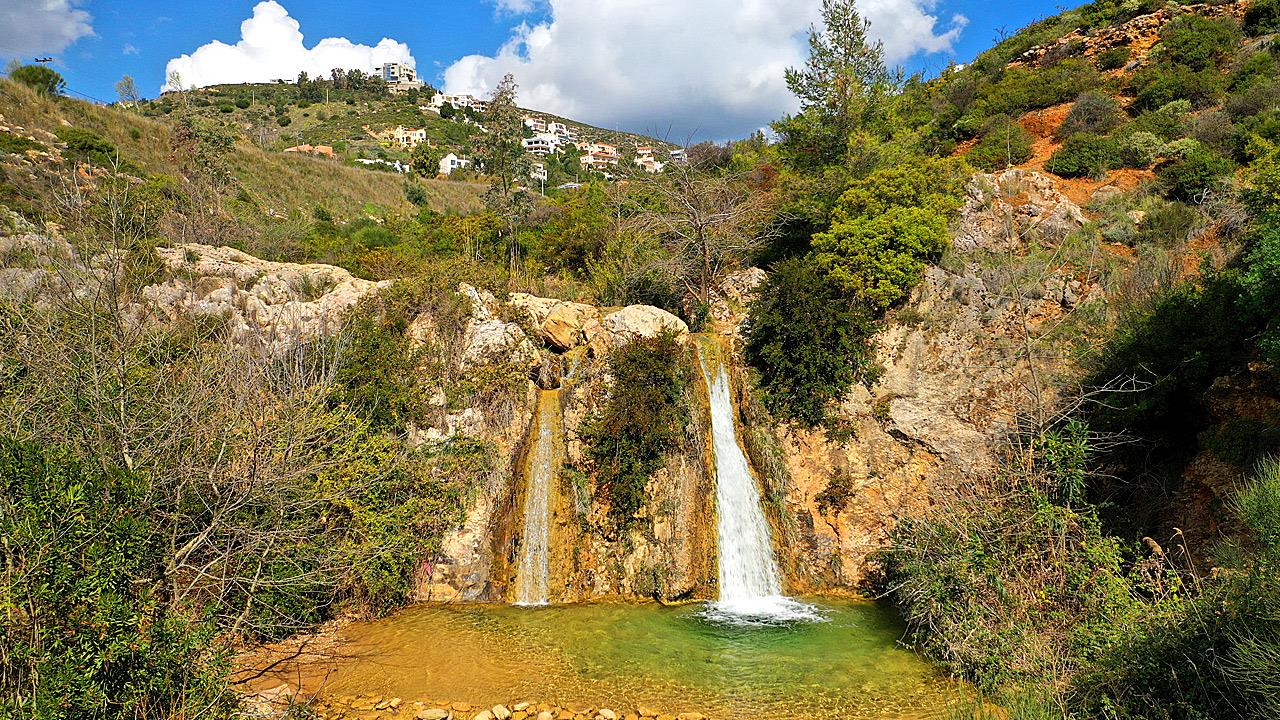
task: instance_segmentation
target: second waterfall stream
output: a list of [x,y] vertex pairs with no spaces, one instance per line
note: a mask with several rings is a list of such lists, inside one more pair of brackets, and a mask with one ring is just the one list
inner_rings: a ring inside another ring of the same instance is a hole
[[537,431],[528,459],[527,474],[528,479],[524,508],[524,530],[517,574],[516,603],[522,605],[546,605],[549,601],[550,536],[553,494],[563,460],[561,453],[561,420],[560,393],[556,390],[543,390],[539,393]]
[[732,622],[767,624],[800,620],[821,620],[815,608],[783,595],[781,575],[772,542],[770,527],[761,507],[761,494],[746,457],[738,442],[734,408],[727,373],[718,344],[713,340],[703,340],[699,345],[699,360],[709,396],[716,479],[716,504],[718,547],[719,600],[711,606],[711,618]]

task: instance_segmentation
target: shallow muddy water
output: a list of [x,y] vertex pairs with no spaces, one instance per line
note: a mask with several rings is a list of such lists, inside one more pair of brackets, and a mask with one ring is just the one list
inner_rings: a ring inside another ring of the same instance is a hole
[[462,701],[482,706],[519,700],[630,709],[642,704],[666,711],[697,711],[719,718],[797,718],[837,712],[841,717],[880,720],[937,717],[962,689],[898,643],[902,630],[893,615],[871,603],[830,599],[810,599],[826,620],[769,626],[732,624],[709,619],[702,604],[672,608],[646,604],[600,604],[536,607],[489,605],[418,606],[377,621],[350,625],[343,629],[342,659],[306,666],[303,679],[307,689],[331,696],[369,694],[438,701]]

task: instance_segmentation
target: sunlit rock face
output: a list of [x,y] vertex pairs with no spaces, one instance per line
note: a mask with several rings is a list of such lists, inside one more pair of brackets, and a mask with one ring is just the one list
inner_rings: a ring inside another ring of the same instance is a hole
[[344,313],[367,295],[390,284],[359,279],[344,269],[329,265],[281,263],[264,260],[234,249],[191,243],[156,250],[169,275],[165,281],[145,288],[142,293],[143,304],[173,319],[183,315],[216,317],[225,322],[231,338],[239,342],[261,342],[281,352],[299,341],[335,332],[341,325]]

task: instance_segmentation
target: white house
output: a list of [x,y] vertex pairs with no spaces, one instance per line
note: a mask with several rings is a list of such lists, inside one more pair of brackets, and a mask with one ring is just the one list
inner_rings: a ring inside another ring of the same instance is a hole
[[442,158],[439,164],[439,173],[448,176],[455,170],[470,167],[472,163],[471,159],[461,158],[454,153],[450,153]]
[[525,125],[536,133],[544,133],[548,130],[546,122],[538,118],[530,116],[524,116],[523,121]]
[[543,156],[561,151],[561,141],[558,137],[549,133],[537,133],[531,138],[526,138],[522,140],[522,144],[526,152],[537,155]]
[[458,109],[470,108],[478,112],[484,112],[487,108],[487,102],[476,98],[467,94],[462,94],[454,95],[442,93],[438,93],[432,97],[431,103],[431,107],[437,110],[441,109],[446,102]]

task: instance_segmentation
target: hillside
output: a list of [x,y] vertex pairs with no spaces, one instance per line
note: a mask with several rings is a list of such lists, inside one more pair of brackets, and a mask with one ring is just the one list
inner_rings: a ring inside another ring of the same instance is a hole
[[[447,119],[427,105],[436,91],[428,87],[420,91],[398,95],[387,94],[379,89],[317,88],[314,82],[299,86],[289,83],[208,86],[192,92],[189,99],[173,93],[141,105],[143,113],[154,116],[173,112],[176,105],[189,103],[197,113],[235,128],[245,138],[265,149],[278,151],[297,144],[330,145],[348,166],[357,158],[407,162],[411,153],[390,142],[390,132],[398,127],[423,129],[436,157],[452,152],[464,157],[474,156],[476,142],[483,134],[480,114],[465,107]],[[641,135],[599,128],[580,122],[532,110],[522,110],[530,116],[566,124],[580,141],[610,143],[631,154],[636,146],[649,146],[659,150],[675,149],[677,145]],[[557,173],[550,185],[585,174],[577,171],[575,153],[566,152],[564,162],[550,162],[552,169],[568,168],[573,171]]]

